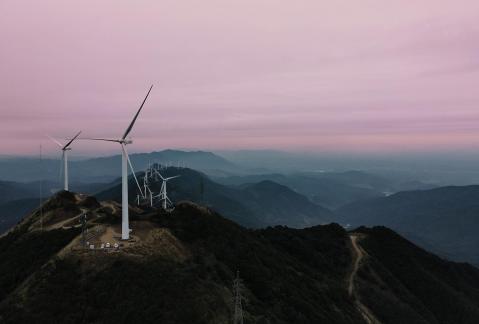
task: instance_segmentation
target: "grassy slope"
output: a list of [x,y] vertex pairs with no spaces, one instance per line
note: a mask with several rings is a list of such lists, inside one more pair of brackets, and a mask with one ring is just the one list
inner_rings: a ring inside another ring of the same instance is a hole
[[[233,312],[231,284],[238,269],[244,284],[244,303],[246,323],[364,323],[354,300],[348,296],[346,279],[351,269],[352,256],[348,233],[338,225],[317,226],[301,230],[282,227],[277,227],[260,230],[247,230],[209,210],[190,203],[181,203],[171,215],[155,212],[142,216],[144,222],[171,233],[172,240],[161,241],[160,245],[150,247],[148,254],[139,254],[137,249],[120,253],[70,253],[61,258],[54,257],[57,251],[67,244],[77,232],[62,230],[43,232],[25,232],[30,225],[29,219],[13,233],[0,239],[0,282],[3,294],[0,300],[1,323],[57,322],[80,323],[229,323]],[[421,249],[386,228],[360,229],[356,232],[366,236],[359,242],[367,254],[358,273],[356,289],[363,303],[384,323],[438,324],[443,323],[470,324],[479,322],[479,271],[470,265],[447,262]],[[64,192],[61,197],[46,204],[55,210],[72,204],[71,197]],[[181,244],[182,258],[160,251],[174,248]]]
[[367,234],[366,238],[361,241],[361,245],[369,255],[366,266],[362,268],[359,274],[361,278],[360,291],[363,301],[376,315],[386,323],[477,323],[479,319],[479,271],[471,265],[450,262],[442,259],[419,248],[387,228],[381,227],[376,227],[372,229],[360,228],[359,232]]
[[65,258],[56,260],[39,275],[40,280],[28,286],[24,299],[15,294],[0,303],[0,311],[6,323],[31,322],[38,321],[84,323],[123,323],[139,321],[146,323],[229,323],[232,311],[231,286],[236,270],[240,270],[245,286],[245,308],[247,323],[361,323],[361,318],[347,294],[342,274],[348,269],[350,259],[347,233],[336,225],[313,228],[307,231],[294,230],[281,227],[258,231],[249,231],[221,217],[189,204],[181,204],[172,215],[152,218],[160,225],[168,228],[187,248],[191,256],[186,262],[155,254],[140,258],[123,254],[78,256],[72,253]]

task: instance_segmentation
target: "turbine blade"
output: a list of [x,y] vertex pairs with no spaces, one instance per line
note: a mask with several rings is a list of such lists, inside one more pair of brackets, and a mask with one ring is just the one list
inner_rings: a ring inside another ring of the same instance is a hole
[[157,175],[159,175],[162,180],[166,180],[165,179],[161,174],[159,171],[155,170],[153,171],[155,171]]
[[175,178],[181,177],[180,176],[180,175],[178,175],[176,176],[169,177],[163,180],[167,181]]
[[[141,188],[140,184],[139,183],[134,170],[127,151],[125,145],[122,144],[121,146],[127,158],[127,161],[129,165],[131,171],[133,175],[135,181],[140,192],[142,192]],[[146,198],[146,191],[144,196],[143,193],[142,194],[143,198]]]
[[151,86],[140,107],[130,124],[126,130],[122,138],[123,141],[128,135],[133,127],[135,122],[147,99],[152,89],[153,85],[151,85]]
[[81,131],[79,131],[67,144],[63,147],[63,151],[64,150],[69,147],[74,140],[81,134]]
[[80,140],[85,140],[100,141],[104,141],[120,143],[120,140],[113,139],[97,138],[80,138]]
[[64,146],[58,141],[52,137],[48,135],[46,135],[47,137],[55,143],[61,148]]

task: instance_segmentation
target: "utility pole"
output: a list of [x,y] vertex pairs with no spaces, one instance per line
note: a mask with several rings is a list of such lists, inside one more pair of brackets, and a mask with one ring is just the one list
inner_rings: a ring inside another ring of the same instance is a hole
[[81,226],[82,230],[82,245],[85,249],[86,245],[86,235],[87,227],[86,229],[87,221],[87,214],[85,211],[80,217]]
[[[39,196],[40,204],[40,230],[43,231],[43,186],[42,188],[43,183],[43,179],[40,179],[39,184],[39,190],[40,198]],[[42,146],[40,143],[40,149],[39,153],[40,161],[40,174],[44,173],[43,172],[43,161],[42,150]]]
[[234,311],[233,324],[243,324],[243,319],[242,298],[241,290],[242,286],[242,282],[239,276],[239,271],[237,271],[236,277],[234,281],[233,280],[233,285],[234,303],[235,307]]

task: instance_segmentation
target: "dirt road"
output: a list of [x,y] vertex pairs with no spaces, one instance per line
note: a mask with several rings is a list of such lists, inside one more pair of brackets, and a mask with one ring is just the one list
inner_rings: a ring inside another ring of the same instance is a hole
[[358,239],[357,235],[351,234],[350,237],[354,253],[355,254],[354,259],[353,268],[350,275],[348,282],[348,292],[350,296],[353,296],[354,284],[354,280],[356,276],[357,272],[359,268],[359,265],[363,257],[363,254],[361,250],[358,246],[357,243],[357,239]]
[[366,322],[370,324],[381,324],[381,323],[364,304],[360,301],[358,296],[354,292],[354,282],[361,262],[364,257],[364,253],[359,246],[358,241],[358,235],[354,234],[350,234],[350,237],[354,254],[354,258],[353,267],[350,274],[348,281],[348,292],[351,298],[355,298],[357,306],[359,310],[363,316]]

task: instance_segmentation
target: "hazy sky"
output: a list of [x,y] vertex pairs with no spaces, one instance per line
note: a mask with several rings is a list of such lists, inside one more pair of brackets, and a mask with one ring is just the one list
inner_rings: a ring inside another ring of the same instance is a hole
[[[42,141],[46,150],[55,150],[44,138],[46,133],[59,137],[67,137],[82,129],[86,136],[119,137],[138,107],[150,84],[156,85],[132,134],[134,141],[130,151],[142,151],[172,147],[214,149],[265,148],[325,151],[410,151],[479,149],[479,1],[392,1],[251,0],[135,1],[0,0],[0,154],[34,154]],[[116,151],[115,145],[84,142],[77,146],[77,154],[95,152]]]

